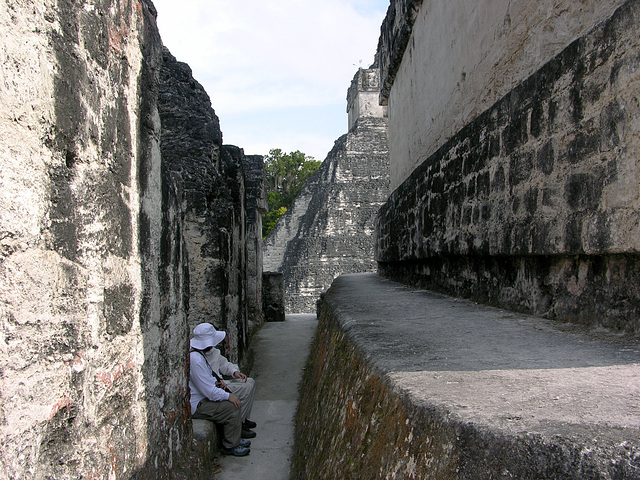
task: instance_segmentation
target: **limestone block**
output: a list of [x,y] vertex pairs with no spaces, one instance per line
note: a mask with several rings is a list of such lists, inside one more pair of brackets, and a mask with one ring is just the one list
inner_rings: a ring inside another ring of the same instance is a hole
[[318,327],[300,387],[291,477],[300,480],[332,480],[338,478],[389,478],[490,480],[498,478],[541,479],[636,479],[640,466],[638,396],[640,392],[639,351],[637,342],[621,340],[618,335],[591,336],[577,328],[569,332],[548,321],[398,284],[371,274],[341,275],[326,293],[318,319]]
[[200,419],[192,419],[194,448],[201,453],[206,462],[210,462],[217,454],[220,440],[218,434],[218,430],[216,424],[208,420]]
[[263,302],[263,308],[265,319],[265,321],[285,321],[284,292],[283,273],[275,272],[263,272],[263,290],[262,294]]
[[457,132],[558,54],[577,38],[586,34],[596,24],[610,17],[616,8],[623,4],[625,0],[554,1],[503,0],[493,1],[459,0],[443,2],[428,2],[413,0],[393,0],[382,28],[378,52],[382,73],[381,102],[389,107],[389,147],[391,167],[391,191],[399,186],[419,164],[435,152]]
[[377,257],[385,274],[502,306],[575,321],[637,331],[639,327],[637,266],[640,249],[640,172],[637,160],[640,145],[636,134],[640,115],[637,60],[640,44],[637,36],[639,1],[627,1],[610,18],[576,40],[482,114],[475,118],[415,169],[380,210]]

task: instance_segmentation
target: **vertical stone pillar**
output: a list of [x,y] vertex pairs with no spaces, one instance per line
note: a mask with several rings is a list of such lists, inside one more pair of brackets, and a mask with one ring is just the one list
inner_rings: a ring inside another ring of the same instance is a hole
[[282,273],[276,272],[263,272],[263,309],[265,321],[269,322],[280,321],[285,321],[284,296],[284,283]]
[[268,212],[265,178],[265,170],[263,157],[258,155],[248,155],[243,160],[245,175],[246,201],[246,258],[247,264],[245,272],[246,278],[246,299],[249,328],[262,326],[264,320],[262,309],[262,264],[263,260],[262,241],[262,215]]

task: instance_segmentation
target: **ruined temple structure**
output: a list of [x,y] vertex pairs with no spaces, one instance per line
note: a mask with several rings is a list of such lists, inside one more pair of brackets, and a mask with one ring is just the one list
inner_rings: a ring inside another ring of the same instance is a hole
[[640,479],[639,399],[640,391],[640,0],[452,0],[448,1],[392,0],[381,30],[378,51],[381,87],[380,103],[387,106],[391,191],[376,218],[375,251],[378,273],[339,276],[322,299],[317,332],[302,386],[297,419],[293,479],[373,478],[438,479]]
[[348,133],[338,139],[317,172],[311,177],[292,205],[264,242],[264,271],[282,272],[284,280],[285,309],[287,313],[315,313],[318,298],[338,275],[346,273],[375,271],[376,266],[373,255],[374,221],[376,213],[388,196],[389,171],[387,143],[386,108],[379,105],[379,71],[377,67],[358,69],[347,93]]
[[177,60],[164,48],[160,79],[158,108],[162,126],[160,147],[166,175],[180,178],[184,196],[184,227],[183,236],[188,257],[189,299],[188,323],[191,331],[200,322],[214,322],[217,328],[226,330],[229,336],[228,355],[236,361],[248,344],[249,330],[261,325],[262,259],[261,214],[266,212],[265,174],[262,156],[246,156],[240,147],[223,145],[219,121],[202,86],[192,76],[189,66]]
[[231,357],[237,360],[244,354],[251,330],[261,323],[261,217],[265,202],[262,158],[245,156],[241,148],[223,145],[218,120],[202,87],[192,77],[189,68],[163,50],[151,1],[93,3],[39,0],[28,2],[3,2],[0,8],[0,63],[0,182],[0,372],[0,477],[18,479],[137,478],[142,479],[197,478],[203,458],[193,446],[188,397],[188,341],[193,325],[208,320],[229,331]]
[[640,120],[638,69],[639,43],[638,2],[617,0],[578,2],[445,2],[437,7],[426,1],[393,1],[392,16],[388,14],[379,46],[382,81],[381,102],[389,107],[389,143],[393,193],[380,212],[376,255],[381,275],[415,285],[553,319],[606,327],[628,332],[640,332]]

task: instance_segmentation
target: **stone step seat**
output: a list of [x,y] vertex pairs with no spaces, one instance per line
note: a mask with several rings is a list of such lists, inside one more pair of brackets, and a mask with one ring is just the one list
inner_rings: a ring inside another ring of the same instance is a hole
[[[450,458],[438,460],[453,462],[460,478],[640,478],[640,345],[636,339],[605,331],[588,331],[583,327],[560,325],[541,318],[499,309],[423,290],[416,290],[371,274],[353,274],[339,276],[325,295],[321,317],[341,330],[368,367],[368,375],[379,376],[395,395],[410,402],[414,413],[406,421],[411,427],[408,451],[427,441],[422,455],[435,455],[434,443],[441,442],[439,452],[448,452]],[[354,400],[340,418],[352,416],[356,410],[359,419],[366,418],[365,404]],[[363,377],[359,392],[366,391],[367,381]],[[468,477],[459,473],[466,469],[475,469]],[[367,436],[366,430],[355,442]]]
[[221,432],[219,432],[219,428],[214,422],[203,419],[192,419],[194,448],[202,457],[206,463],[210,462],[217,456],[221,439]]

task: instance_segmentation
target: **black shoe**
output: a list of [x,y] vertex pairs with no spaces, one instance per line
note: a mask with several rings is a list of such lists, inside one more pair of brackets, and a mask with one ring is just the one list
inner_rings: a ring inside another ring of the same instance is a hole
[[241,432],[241,438],[245,439],[252,438],[256,437],[257,434],[253,431],[248,429],[244,429],[244,427]]
[[251,429],[256,428],[257,424],[254,422],[246,418],[243,424],[243,428],[249,430],[247,429]]
[[243,439],[241,439],[239,446],[245,448],[249,448],[251,445],[251,441]]
[[249,455],[250,451],[249,449],[238,445],[238,446],[232,449],[224,448],[226,447],[221,447],[221,453],[224,455],[229,455],[236,456],[240,457]]

